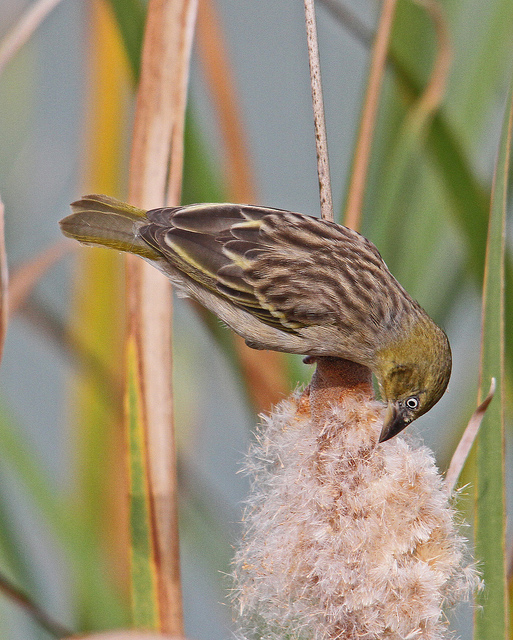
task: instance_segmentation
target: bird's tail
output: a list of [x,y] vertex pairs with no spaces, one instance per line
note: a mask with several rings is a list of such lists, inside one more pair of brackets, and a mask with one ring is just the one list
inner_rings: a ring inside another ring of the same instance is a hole
[[150,259],[156,259],[158,255],[140,236],[138,232],[143,225],[147,224],[146,211],[104,195],[88,195],[71,204],[72,213],[59,222],[63,234],[85,244],[109,247],[117,250],[132,253]]

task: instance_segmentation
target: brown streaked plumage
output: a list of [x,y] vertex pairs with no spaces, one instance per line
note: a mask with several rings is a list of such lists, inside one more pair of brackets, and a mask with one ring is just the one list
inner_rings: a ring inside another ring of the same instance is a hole
[[451,356],[447,337],[392,276],[374,245],[358,233],[340,225],[289,211],[245,205],[225,204],[205,204],[143,211],[107,197],[94,195],[85,197],[72,205],[73,213],[60,222],[63,233],[87,244],[103,245],[140,255],[168,275],[184,294],[191,296],[210,309],[253,347],[316,356],[335,356],[367,365],[375,374],[388,409],[381,441],[394,436],[415,418],[429,410],[443,394],[450,376]]

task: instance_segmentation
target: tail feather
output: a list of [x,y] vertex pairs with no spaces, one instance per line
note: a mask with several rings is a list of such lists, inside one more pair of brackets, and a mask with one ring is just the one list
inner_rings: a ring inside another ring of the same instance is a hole
[[85,244],[113,248],[117,250],[132,253],[148,259],[155,259],[160,256],[139,236],[139,229],[148,222],[145,211],[109,197],[101,195],[88,195],[71,204],[72,214],[60,221],[60,226],[63,234]]

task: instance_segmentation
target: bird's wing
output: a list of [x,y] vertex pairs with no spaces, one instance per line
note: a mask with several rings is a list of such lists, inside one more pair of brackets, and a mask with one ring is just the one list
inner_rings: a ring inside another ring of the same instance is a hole
[[[266,323],[285,331],[294,332],[305,326],[321,324],[335,324],[349,332],[360,317],[368,322],[369,310],[379,308],[374,297],[381,284],[378,279],[386,268],[374,245],[355,232],[342,226],[287,211],[240,205],[215,204],[149,211],[147,216],[151,222],[139,231],[145,241],[160,252],[177,268],[205,287],[230,300],[232,304],[244,309]],[[378,316],[385,316],[386,309],[378,310]]]
[[252,285],[245,277],[245,267],[252,263],[256,255],[266,251],[265,243],[238,239],[236,229],[241,225],[260,226],[264,217],[270,213],[281,214],[281,210],[230,204],[203,204],[152,210],[146,214],[150,222],[140,230],[140,235],[150,246],[158,251],[179,271],[184,273],[199,284],[220,296],[229,300],[232,304],[249,312],[263,322],[285,331],[293,331],[299,327],[298,323],[285,325],[280,314],[261,304]]

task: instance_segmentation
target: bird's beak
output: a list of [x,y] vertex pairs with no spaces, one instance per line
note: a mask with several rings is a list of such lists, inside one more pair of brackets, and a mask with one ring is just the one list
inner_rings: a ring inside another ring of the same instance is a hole
[[389,402],[387,408],[379,441],[380,443],[390,439],[395,436],[406,427],[408,423],[404,419],[397,405],[393,403]]

